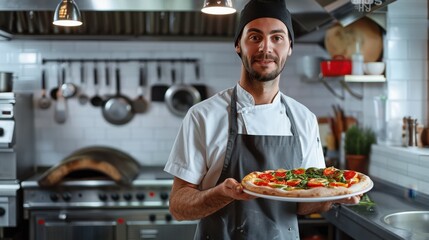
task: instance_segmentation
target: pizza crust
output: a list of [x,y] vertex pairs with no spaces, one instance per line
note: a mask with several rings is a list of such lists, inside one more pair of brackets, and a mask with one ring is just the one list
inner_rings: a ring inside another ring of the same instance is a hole
[[243,179],[241,183],[245,189],[260,194],[266,195],[283,197],[310,198],[325,197],[345,195],[350,194],[361,191],[368,187],[371,182],[369,177],[361,173],[357,172],[359,176],[360,181],[354,184],[348,188],[344,187],[335,187],[331,188],[323,187],[317,187],[308,189],[290,190],[283,190],[279,188],[274,188],[267,186],[258,186],[253,183],[259,174],[264,173],[272,172],[272,170],[266,170],[268,171],[260,172],[256,171],[248,174]]

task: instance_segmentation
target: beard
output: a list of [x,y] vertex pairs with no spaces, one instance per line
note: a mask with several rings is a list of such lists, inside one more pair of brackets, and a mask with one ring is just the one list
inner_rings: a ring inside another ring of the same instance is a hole
[[[250,59],[247,57],[242,55],[241,59],[244,66],[250,78],[251,79],[262,82],[266,82],[276,79],[283,70],[285,66],[285,61],[279,62],[279,58],[275,56],[264,53],[261,53],[251,57]],[[268,73],[263,73],[259,72],[252,68],[252,64],[258,61],[262,61],[264,60],[271,60],[276,64],[277,68],[272,71]]]

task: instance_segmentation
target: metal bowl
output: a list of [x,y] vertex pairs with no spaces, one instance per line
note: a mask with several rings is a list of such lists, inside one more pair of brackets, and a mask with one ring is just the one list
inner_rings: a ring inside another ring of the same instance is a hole
[[410,232],[416,235],[427,237],[429,238],[429,211],[406,211],[402,212],[399,212],[387,215],[383,218],[383,222],[395,228],[402,229]]

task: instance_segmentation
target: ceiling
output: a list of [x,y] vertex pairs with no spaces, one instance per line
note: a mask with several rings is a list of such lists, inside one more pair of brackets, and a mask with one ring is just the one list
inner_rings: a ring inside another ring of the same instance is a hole
[[[37,0],[37,4],[32,0],[2,0],[0,4],[0,37],[6,40],[21,39],[52,39],[99,40],[156,40],[167,41],[171,40],[180,41],[231,41],[234,35],[236,26],[238,22],[238,14],[222,16],[204,15],[200,10],[204,0],[75,0],[82,13],[83,25],[75,28],[60,27],[52,25],[53,13],[60,0]],[[320,43],[323,39],[325,29],[335,23],[345,19],[350,22],[363,16],[361,12],[354,10],[350,0],[286,0],[288,7],[292,14],[296,42],[315,42]],[[236,0],[232,2],[239,13],[248,0]],[[386,5],[394,0],[377,0]],[[373,10],[383,7],[374,5]]]

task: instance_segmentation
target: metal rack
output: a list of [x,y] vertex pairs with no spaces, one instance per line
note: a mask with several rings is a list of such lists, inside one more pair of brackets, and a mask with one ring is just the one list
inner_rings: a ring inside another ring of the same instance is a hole
[[352,83],[350,82],[357,83],[381,83],[386,81],[386,78],[382,75],[347,75],[335,77],[326,77],[321,74],[320,73],[319,78],[319,79],[324,85],[333,95],[341,100],[345,100],[344,92],[343,90],[340,94],[334,90],[328,82],[327,79],[332,80],[339,80],[340,86],[341,84],[342,89],[345,89],[352,96],[356,98],[357,99],[362,100],[363,98],[362,94],[360,94],[356,92],[351,89],[348,83]]
[[57,58],[53,59],[42,59],[42,64],[45,64],[50,62],[63,63],[82,62],[80,63],[87,62],[113,62],[117,63],[130,62],[138,62],[142,63],[153,62],[159,63],[160,62],[170,62],[195,63],[199,63],[199,59],[193,58],[123,58],[119,59],[105,58],[84,58],[76,59],[60,58]]

